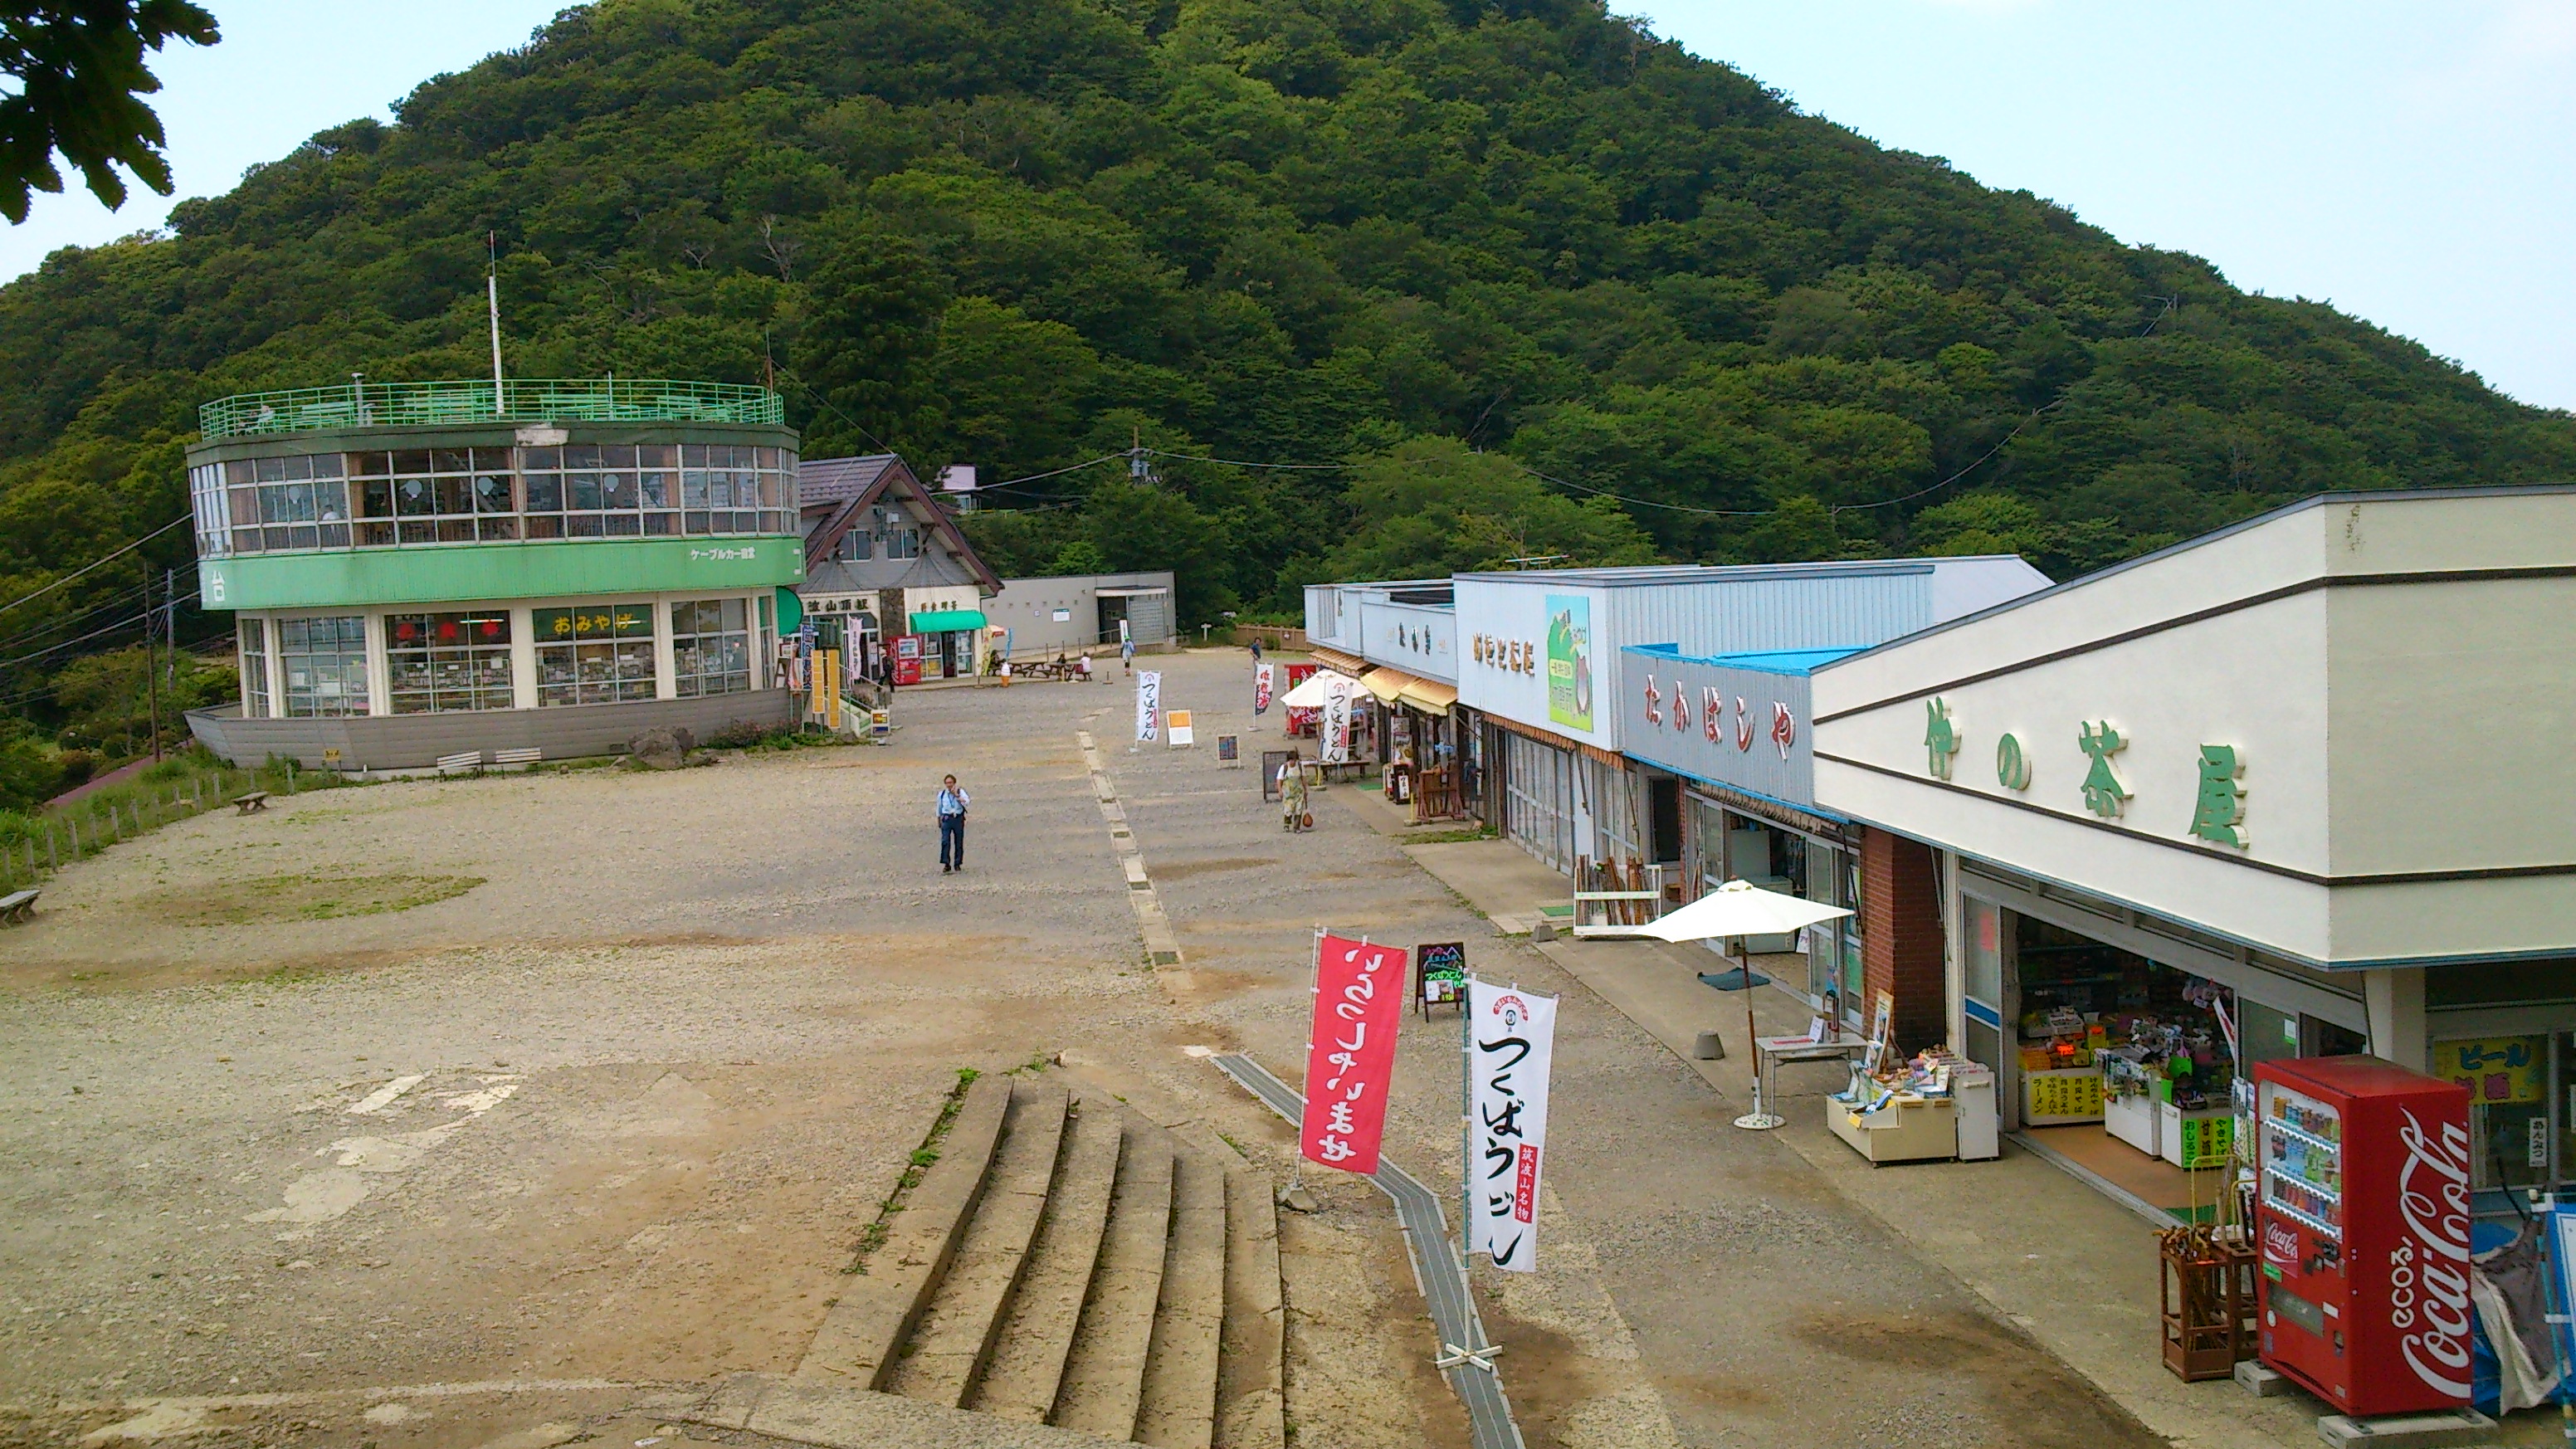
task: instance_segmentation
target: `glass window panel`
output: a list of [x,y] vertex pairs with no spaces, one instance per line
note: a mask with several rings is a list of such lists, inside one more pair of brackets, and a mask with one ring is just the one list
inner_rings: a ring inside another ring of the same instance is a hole
[[657,508],[666,506],[672,501],[667,494],[668,474],[658,471],[649,471],[639,474],[638,491],[642,507]]
[[517,470],[515,455],[517,450],[509,447],[479,447],[472,450],[474,471],[508,474]]
[[260,521],[258,490],[254,487],[229,489],[229,510],[231,523],[238,525],[254,524]]
[[372,518],[387,518],[394,516],[393,497],[393,485],[390,480],[376,479],[363,483],[364,516]]
[[780,456],[781,450],[775,447],[763,446],[758,449],[758,466],[767,470],[777,470],[780,466]]
[[230,460],[223,465],[226,481],[229,485],[239,485],[255,483],[257,479],[255,465],[249,460]]
[[368,546],[392,545],[395,541],[394,524],[379,522],[370,522],[359,525],[359,543]]
[[479,536],[483,541],[516,540],[520,538],[520,520],[515,517],[484,517],[478,521]]
[[578,510],[596,510],[602,506],[600,476],[594,472],[564,474],[568,507]]
[[472,479],[463,475],[439,476],[434,481],[438,513],[446,515],[462,515],[473,512],[472,495]]
[[656,512],[643,515],[644,533],[648,536],[671,536],[677,532],[677,514],[665,512]]
[[640,516],[631,512],[602,514],[606,534],[610,536],[637,536],[640,532]]
[[405,544],[436,542],[436,525],[430,520],[405,520],[399,524],[399,541]]
[[566,517],[566,537],[592,538],[604,536],[604,529],[600,516],[596,514],[573,514]]
[[564,448],[564,465],[565,470],[594,470],[602,467],[600,447],[594,445],[575,445]]
[[432,452],[433,471],[439,473],[468,473],[472,471],[472,459],[470,450],[458,448],[440,448]]
[[351,541],[351,526],[344,522],[330,522],[319,525],[318,544],[324,548],[347,548]]
[[403,450],[392,453],[392,471],[398,475],[425,475],[433,471],[431,460],[432,456],[429,450]]
[[711,531],[709,523],[710,515],[704,512],[687,512],[685,516],[685,532],[690,535],[705,535]]
[[440,518],[435,526],[438,542],[471,542],[475,540],[475,521],[469,517]]
[[703,468],[708,466],[707,458],[708,450],[706,446],[693,444],[681,446],[681,467],[686,468]]
[[346,482],[335,478],[317,480],[309,485],[315,514],[319,520],[327,522],[344,521],[348,516]]
[[339,453],[313,455],[307,459],[310,469],[310,476],[317,478],[336,478],[344,476],[343,459]]
[[705,508],[708,504],[708,475],[702,470],[683,470],[681,474],[682,486],[682,506],[688,508]]
[[637,450],[638,466],[645,468],[671,468],[677,466],[677,448],[671,445],[640,445]]
[[435,490],[431,481],[424,478],[404,478],[393,483],[393,494],[396,512],[403,517],[426,517],[435,511]]
[[291,481],[306,480],[313,476],[313,458],[309,455],[294,455],[282,459],[285,478]]
[[632,445],[601,445],[598,449],[600,467],[604,469],[631,469],[637,466],[637,448]]
[[261,483],[282,482],[286,480],[285,459],[278,457],[266,457],[255,460],[256,476]]
[[562,521],[560,515],[535,515],[526,520],[526,537],[530,539],[552,539],[562,537]]
[[561,468],[561,449],[552,447],[522,449],[519,465],[523,471],[555,471]]
[[345,455],[346,470],[349,476],[359,477],[387,476],[391,470],[391,453],[380,451],[349,453]]
[[526,510],[530,512],[556,512],[562,508],[562,479],[559,473],[532,473],[525,476]]
[[365,632],[363,618],[352,616],[286,621],[279,632],[280,667],[286,681],[284,714],[294,717],[358,715],[367,711]]
[[472,479],[472,503],[475,511],[486,514],[506,514],[514,511],[510,475],[483,472]]
[[601,506],[610,509],[631,509],[637,506],[637,494],[634,473],[607,472],[600,475]]
[[731,507],[735,501],[733,477],[730,473],[710,473],[709,478],[709,506],[720,509]]

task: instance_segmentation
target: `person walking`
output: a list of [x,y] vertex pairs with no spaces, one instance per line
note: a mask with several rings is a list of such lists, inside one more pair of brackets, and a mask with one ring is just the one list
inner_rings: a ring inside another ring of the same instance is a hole
[[1127,674],[1132,675],[1133,671],[1132,665],[1136,650],[1136,645],[1132,636],[1122,640],[1121,649],[1122,667]]
[[955,775],[946,775],[936,799],[936,809],[940,847],[940,857],[943,873],[953,873],[963,869],[965,825],[971,796],[959,785]]

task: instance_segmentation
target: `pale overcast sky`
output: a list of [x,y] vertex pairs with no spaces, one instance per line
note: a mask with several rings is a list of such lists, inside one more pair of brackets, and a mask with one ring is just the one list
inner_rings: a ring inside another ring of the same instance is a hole
[[[2505,392],[2546,406],[2576,403],[2576,0],[2260,0],[2162,0],[2151,6],[2096,0],[1647,0],[1654,27],[1700,54],[1729,61],[1816,112],[1892,146],[1943,156],[1985,183],[2049,196],[2123,238],[2206,255],[2243,287],[2325,299],[2463,361]],[[251,164],[281,155],[315,130],[385,107],[419,80],[520,42],[558,8],[557,0],[445,0],[434,6],[375,0],[210,0],[227,37],[215,50],[166,52],[156,63],[180,196],[221,193]],[[38,199],[29,224],[0,228],[0,277],[22,274],[56,246],[96,243],[161,222],[169,203],[146,192],[111,214],[78,191]]]

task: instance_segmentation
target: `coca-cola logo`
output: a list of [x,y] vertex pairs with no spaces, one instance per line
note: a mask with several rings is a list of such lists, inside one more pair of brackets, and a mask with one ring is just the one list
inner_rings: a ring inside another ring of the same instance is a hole
[[2281,1263],[2295,1263],[2299,1261],[2300,1241],[2294,1230],[2277,1221],[2266,1221],[2264,1228],[2263,1239],[2264,1255],[2268,1260]]
[[2408,1154],[2397,1179],[2402,1234],[2390,1256],[2391,1322],[2402,1331],[2401,1353],[2419,1380],[2449,1397],[2463,1401],[2470,1397],[2471,1311],[2469,1291],[2469,1138],[2464,1124],[2439,1123],[2437,1141],[2410,1110],[2401,1109],[2404,1121],[2398,1135]]

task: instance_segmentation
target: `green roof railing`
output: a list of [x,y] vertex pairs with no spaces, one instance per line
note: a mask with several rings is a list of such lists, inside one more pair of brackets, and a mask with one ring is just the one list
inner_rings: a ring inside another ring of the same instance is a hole
[[200,430],[205,440],[331,429],[501,422],[694,422],[783,426],[784,412],[781,395],[757,386],[689,381],[607,378],[603,379],[508,379],[497,392],[493,381],[370,382],[236,395],[209,402],[200,407]]

